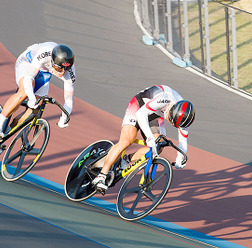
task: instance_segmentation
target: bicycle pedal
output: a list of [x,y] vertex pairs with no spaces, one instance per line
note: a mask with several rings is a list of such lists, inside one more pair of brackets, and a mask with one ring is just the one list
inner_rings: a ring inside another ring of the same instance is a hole
[[106,191],[102,189],[96,189],[104,196],[106,193]]

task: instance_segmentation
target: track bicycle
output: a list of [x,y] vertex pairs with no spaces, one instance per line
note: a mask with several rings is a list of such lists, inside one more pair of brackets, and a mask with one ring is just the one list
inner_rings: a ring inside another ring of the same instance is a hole
[[[130,221],[138,220],[150,214],[161,202],[166,195],[170,187],[172,179],[172,164],[166,159],[162,157],[157,157],[152,160],[152,153],[151,148],[148,152],[140,158],[129,164],[126,169],[121,168],[121,163],[124,152],[121,157],[112,167],[107,176],[106,183],[108,187],[112,187],[119,181],[124,178],[126,178],[123,183],[118,194],[116,204],[118,213],[121,218]],[[96,194],[98,190],[92,183],[93,179],[98,175],[102,168],[107,154],[110,149],[113,145],[113,142],[106,140],[100,140],[90,145],[81,152],[71,165],[67,174],[64,187],[67,198],[73,201],[83,201]],[[163,135],[160,135],[156,140],[158,152],[162,148],[168,146],[172,147],[183,154],[183,165],[187,160],[186,154]],[[135,143],[142,145],[146,145],[143,140],[136,139]]]
[[[50,125],[46,120],[42,118],[43,112],[44,114],[45,105],[49,103],[57,106],[66,114],[67,118],[66,123],[68,123],[70,119],[69,115],[65,108],[53,98],[48,96],[43,96],[38,99],[36,104],[39,104],[38,108],[24,120],[9,131],[2,138],[0,142],[1,148],[5,150],[7,148],[2,144],[10,138],[19,131],[19,132],[11,142],[7,149],[2,161],[1,168],[1,173],[4,179],[8,181],[14,181],[21,178],[31,170],[40,159],[48,143],[50,135]],[[11,117],[9,117],[5,123],[3,131],[5,131],[7,127]],[[25,101],[20,105],[27,107],[27,102]]]

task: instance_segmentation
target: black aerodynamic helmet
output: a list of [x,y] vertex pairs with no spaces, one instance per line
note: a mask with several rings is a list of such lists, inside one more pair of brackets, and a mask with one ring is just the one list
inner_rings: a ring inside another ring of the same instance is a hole
[[169,111],[168,118],[172,125],[178,128],[178,127],[182,127],[185,128],[191,125],[193,122],[195,118],[195,112],[193,104],[190,101],[182,100],[174,104]]
[[70,69],[72,66],[74,62],[74,55],[72,51],[68,46],[64,45],[58,45],[53,49],[52,54],[52,65],[58,67],[62,69],[63,68],[66,70]]

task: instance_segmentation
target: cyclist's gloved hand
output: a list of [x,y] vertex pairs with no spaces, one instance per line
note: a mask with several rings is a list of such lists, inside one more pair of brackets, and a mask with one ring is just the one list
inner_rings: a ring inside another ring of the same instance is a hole
[[36,104],[36,99],[32,99],[27,102],[27,106],[32,109],[36,109],[39,105],[40,104]]
[[157,150],[156,146],[155,139],[154,137],[150,137],[148,138],[147,138],[146,142],[147,146],[151,147],[152,149],[152,153],[154,159],[157,155],[158,156]]
[[181,156],[179,156],[176,158],[175,167],[177,169],[182,169],[186,166],[186,162],[185,164],[182,164],[182,160]]
[[68,123],[65,124],[66,120],[66,116],[63,116],[63,114],[60,118],[58,123],[57,124],[60,128],[64,128],[68,127]]

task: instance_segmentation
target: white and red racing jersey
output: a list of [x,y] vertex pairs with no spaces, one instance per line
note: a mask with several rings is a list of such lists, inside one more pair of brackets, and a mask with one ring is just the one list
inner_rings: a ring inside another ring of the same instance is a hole
[[[145,89],[139,92],[135,97],[139,104],[139,108],[136,114],[137,121],[139,126],[144,133],[146,137],[153,137],[153,135],[149,125],[149,116],[153,114],[157,115],[164,120],[167,114],[167,110],[170,106],[179,101],[183,100],[181,95],[171,88],[165,85],[155,85],[157,86],[152,86]],[[187,146],[188,128],[182,128],[178,127],[178,136],[179,146],[186,154],[187,150]],[[164,126],[161,125],[160,128],[162,134],[166,134]],[[182,157],[179,152],[178,156]]]

